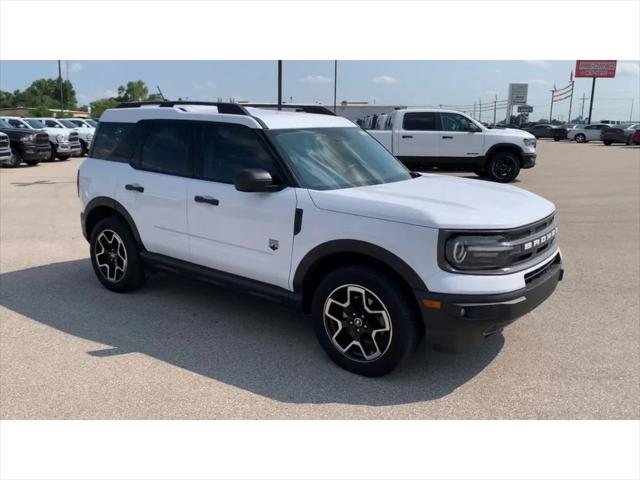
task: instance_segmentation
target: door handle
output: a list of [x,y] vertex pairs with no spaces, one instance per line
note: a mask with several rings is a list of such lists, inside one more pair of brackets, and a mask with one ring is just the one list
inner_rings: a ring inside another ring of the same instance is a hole
[[196,195],[193,200],[198,203],[203,203],[210,204],[215,206],[219,205],[219,200],[209,196]]
[[453,139],[453,136],[442,136],[442,139]]
[[402,135],[402,138],[408,139],[409,138],[413,138],[413,136],[411,135]]
[[126,184],[125,187],[126,190],[131,191],[136,191],[141,193],[144,192],[144,187],[138,184]]

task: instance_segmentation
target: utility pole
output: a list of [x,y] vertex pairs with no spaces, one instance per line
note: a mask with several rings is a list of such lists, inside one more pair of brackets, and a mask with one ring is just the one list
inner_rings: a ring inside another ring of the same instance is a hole
[[482,116],[482,106],[481,99],[479,99],[479,119],[480,123],[482,119],[481,114]]
[[278,110],[282,110],[282,60],[278,60],[278,96],[277,95],[278,101]]
[[591,123],[592,111],[594,96],[595,89],[596,77],[593,77],[591,94],[589,110],[588,122],[586,123]]
[[631,107],[630,112],[629,121],[632,121],[633,110],[634,106],[634,100],[632,97],[631,102]]
[[59,81],[60,85],[60,102],[61,116],[63,116],[64,109],[63,92],[63,84],[61,72],[61,62],[62,61],[58,60]]
[[555,89],[553,90],[551,90],[551,97],[550,112],[549,121],[551,124],[552,120],[553,102],[554,97]]
[[581,118],[584,119],[584,105],[586,98],[586,96],[584,92],[581,101],[582,101],[581,112]]
[[337,60],[335,60],[334,63],[334,92],[333,107],[334,113],[336,113],[337,103]]
[[476,113],[476,102],[474,102],[473,107],[473,117],[476,118],[477,118]]
[[568,118],[567,123],[571,123],[571,116],[572,104],[574,88],[574,83],[575,83],[572,79],[571,84],[571,93],[569,109]]
[[497,101],[497,95],[496,95],[494,101],[494,105],[493,120],[493,124],[495,127],[496,123],[496,119]]

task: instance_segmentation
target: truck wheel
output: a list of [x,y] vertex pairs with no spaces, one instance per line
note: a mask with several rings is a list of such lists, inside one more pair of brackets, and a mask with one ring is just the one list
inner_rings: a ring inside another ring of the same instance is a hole
[[552,139],[556,142],[560,141],[561,139],[561,137],[555,137]]
[[400,287],[396,279],[378,270],[363,266],[351,266],[338,269],[330,273],[320,282],[313,297],[312,308],[313,325],[318,339],[322,347],[335,363],[345,369],[358,374],[372,377],[386,375],[400,364],[412,353],[421,337],[420,333],[423,327],[419,320],[413,301]]
[[46,161],[48,162],[52,162],[55,161],[56,156],[57,152],[55,147],[52,142],[50,145],[51,149],[50,154]]
[[609,146],[612,144],[612,141],[608,140],[604,140],[606,141],[603,141],[604,145]]
[[490,178],[495,181],[502,183],[508,183],[514,181],[518,175],[520,170],[520,159],[517,154],[510,152],[498,152],[491,157],[488,166],[488,173]]
[[586,136],[583,134],[577,134],[574,138],[574,140],[578,143],[585,143],[586,141]]
[[12,148],[11,149],[11,155],[9,159],[9,161],[7,165],[9,168],[17,168],[21,164],[22,160],[20,153],[16,149]]
[[124,221],[116,217],[107,217],[99,222],[93,229],[90,235],[90,253],[93,269],[100,282],[109,290],[120,293],[131,291],[136,289],[143,285],[145,279],[144,270],[139,254],[139,248],[129,228]]
[[61,157],[60,154],[57,158],[61,161],[65,161],[69,159],[71,157],[67,155],[62,155]]
[[25,161],[26,164],[30,166],[35,166],[39,164],[40,162],[40,160],[38,158],[37,160],[33,160]]
[[81,148],[81,155],[79,156],[85,156],[88,152],[88,150],[86,142],[84,140],[80,140]]

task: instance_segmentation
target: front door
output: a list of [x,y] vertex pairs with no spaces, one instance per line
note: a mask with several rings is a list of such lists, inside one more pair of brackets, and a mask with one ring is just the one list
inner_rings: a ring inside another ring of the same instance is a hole
[[441,123],[440,142],[440,155],[444,166],[452,166],[452,167],[473,165],[481,163],[484,152],[484,136],[481,131],[475,131],[471,130],[476,126],[468,118],[460,114],[451,112],[440,113]]
[[201,133],[201,149],[200,162],[195,179],[190,180],[188,190],[188,217],[190,250],[193,262],[218,270],[286,288],[288,283],[293,241],[294,222],[296,207],[296,193],[294,188],[286,187],[280,191],[253,193],[236,191],[234,184],[235,174],[243,168],[262,168],[270,172],[277,182],[281,177],[273,158],[256,132],[245,126],[229,124],[205,125]]

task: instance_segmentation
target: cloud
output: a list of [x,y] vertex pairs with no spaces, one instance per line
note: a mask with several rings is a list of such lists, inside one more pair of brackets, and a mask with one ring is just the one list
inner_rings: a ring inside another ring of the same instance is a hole
[[382,76],[375,77],[371,80],[373,83],[382,84],[395,84],[400,83],[400,80],[388,75],[380,75]]
[[640,76],[640,64],[636,63],[626,62],[617,62],[617,69],[616,74],[620,76]]
[[321,75],[307,75],[300,80],[307,83],[330,83],[333,81],[329,78]]
[[67,66],[69,67],[69,71],[73,73],[77,73],[83,70],[83,68],[82,64],[73,62],[75,63],[71,63]]
[[523,83],[528,83],[533,85],[546,86],[551,86],[552,84],[552,82],[546,80],[540,79],[531,79],[526,82]]
[[539,68],[547,69],[551,67],[551,63],[543,60],[525,60],[524,62],[529,65],[532,66]]

